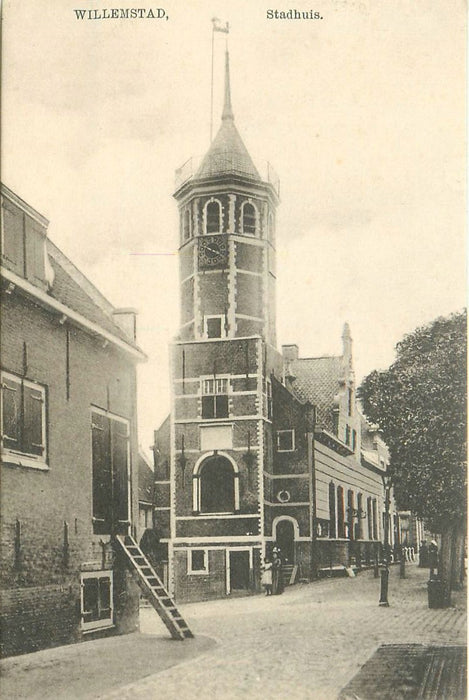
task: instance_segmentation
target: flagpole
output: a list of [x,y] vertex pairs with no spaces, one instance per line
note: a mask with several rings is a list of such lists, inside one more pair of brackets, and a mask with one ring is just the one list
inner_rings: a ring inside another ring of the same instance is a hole
[[215,23],[212,18],[212,30],[211,53],[211,97],[210,120],[210,143],[212,142],[213,132],[213,104],[214,82],[214,45]]
[[227,34],[229,33],[229,23],[226,21],[225,26],[221,26],[218,18],[214,17],[211,21],[212,21],[212,30],[211,53],[211,94],[210,117],[210,143],[212,142],[213,134],[213,112],[214,90],[214,36],[216,31],[221,32]]

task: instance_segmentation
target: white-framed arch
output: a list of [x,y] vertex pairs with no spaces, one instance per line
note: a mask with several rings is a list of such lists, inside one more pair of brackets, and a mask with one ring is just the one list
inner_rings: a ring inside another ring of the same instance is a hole
[[[259,235],[260,221],[260,214],[259,209],[256,203],[250,198],[248,198],[241,203],[240,212],[240,232],[246,235],[257,236]],[[254,211],[254,232],[246,232],[244,228],[244,221],[245,211],[246,206],[252,207]]]
[[201,513],[201,477],[204,464],[207,460],[218,457],[225,458],[231,465],[233,469],[234,491],[234,512],[239,511],[240,501],[239,478],[239,468],[233,457],[226,452],[214,450],[206,452],[199,457],[194,465],[192,479],[192,499],[193,511],[196,513]]
[[[210,197],[205,203],[203,207],[203,230],[204,234],[214,234],[222,232],[223,212],[223,207],[222,203],[219,199],[214,197]],[[207,231],[208,221],[208,217],[207,212],[209,205],[214,204],[215,202],[218,206],[219,225],[217,231]]]
[[299,542],[300,538],[299,531],[299,526],[298,522],[294,517],[287,515],[280,515],[275,517],[272,523],[272,534],[274,542],[277,536],[277,525],[282,521],[288,521],[293,524],[294,534],[294,540]]

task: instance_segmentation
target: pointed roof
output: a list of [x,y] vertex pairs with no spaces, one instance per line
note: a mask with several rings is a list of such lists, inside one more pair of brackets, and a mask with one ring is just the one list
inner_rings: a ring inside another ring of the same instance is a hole
[[222,122],[217,134],[195,175],[195,179],[198,179],[226,174],[237,174],[260,181],[261,178],[244,144],[234,123],[234,116],[231,101],[229,58],[228,50],[225,56],[225,81],[224,104],[222,116]]

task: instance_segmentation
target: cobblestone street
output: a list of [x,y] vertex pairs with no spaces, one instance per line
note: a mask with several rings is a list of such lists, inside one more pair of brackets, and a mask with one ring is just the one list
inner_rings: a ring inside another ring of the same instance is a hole
[[[106,696],[110,698],[155,698],[161,694],[166,698],[259,698],[267,696],[280,699],[293,698],[331,699],[336,697],[341,688],[350,680],[381,643],[423,642],[433,644],[466,643],[465,593],[453,594],[453,608],[444,610],[428,609],[426,587],[429,571],[413,565],[407,567],[407,578],[400,581],[398,566],[391,569],[389,592],[390,608],[378,607],[380,579],[374,579],[372,571],[364,572],[355,578],[328,580],[288,588],[282,596],[268,598],[262,597],[240,598],[182,606],[183,612],[196,634],[208,635],[217,638],[218,646],[204,656],[172,668]],[[143,609],[141,627],[143,632],[154,633],[157,623],[151,610]]]
[[256,698],[333,700],[381,644],[466,644],[465,592],[453,593],[453,608],[440,610],[428,609],[426,586],[428,570],[409,565],[406,580],[400,580],[398,566],[391,569],[389,591],[390,608],[378,607],[380,583],[369,570],[353,578],[328,579],[287,588],[283,595],[266,598],[262,596],[243,597],[179,606],[197,638],[180,643],[171,641],[155,612],[149,606],[141,609],[141,633],[65,646],[2,660],[1,697],[19,699],[89,700],[98,698],[109,700],[155,699],[161,697],[170,700]]

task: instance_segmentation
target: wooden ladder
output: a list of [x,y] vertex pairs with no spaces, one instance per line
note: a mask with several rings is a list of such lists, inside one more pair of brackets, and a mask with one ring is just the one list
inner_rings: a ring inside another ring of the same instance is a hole
[[173,639],[182,640],[194,637],[187,624],[179,612],[160,579],[141,549],[131,536],[119,536],[115,538],[125,555],[131,570],[136,576],[140,589],[165,624]]

